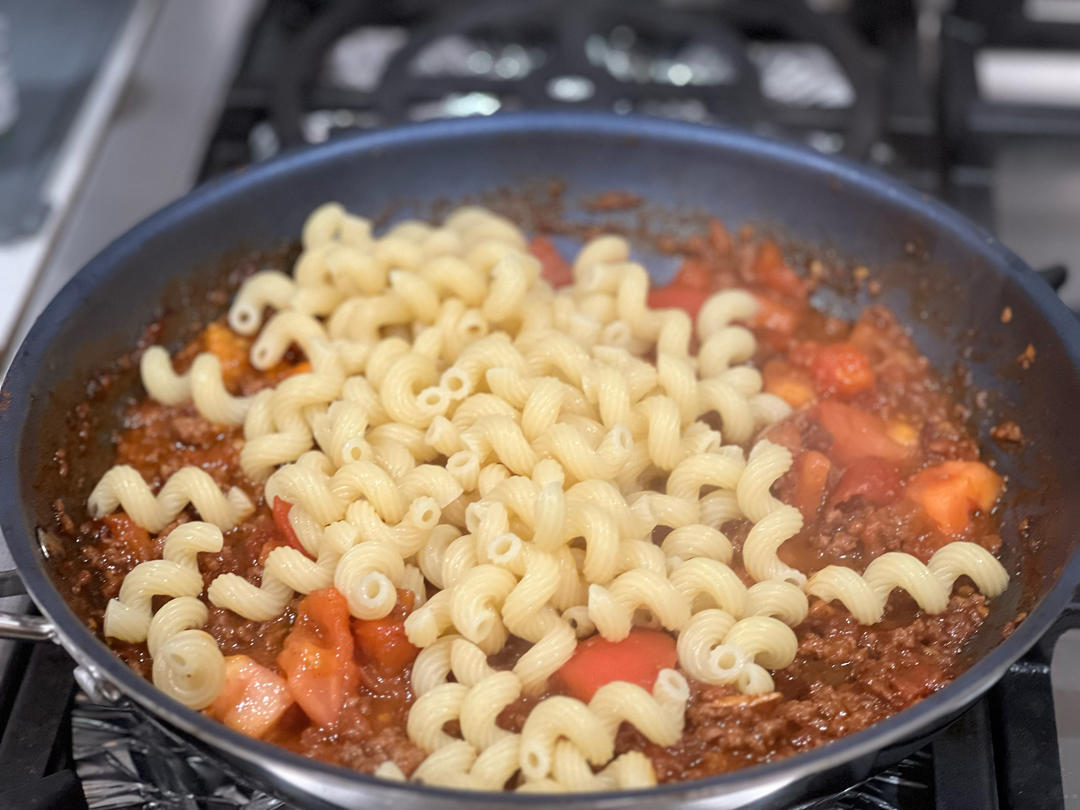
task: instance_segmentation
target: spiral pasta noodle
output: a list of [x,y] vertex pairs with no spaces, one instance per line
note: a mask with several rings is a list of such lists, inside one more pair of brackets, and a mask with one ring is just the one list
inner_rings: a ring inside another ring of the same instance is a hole
[[154,616],[150,623],[147,639],[148,650],[153,660],[152,675],[154,684],[165,693],[192,708],[201,709],[213,702],[224,685],[226,668],[224,658],[212,636],[198,628],[206,624],[208,613],[206,606],[200,600],[187,596],[181,596],[166,603]]
[[[204,591],[196,555],[222,551],[223,535],[253,511],[252,498],[238,487],[223,493],[210,475],[197,467],[180,468],[155,494],[133,467],[119,465],[106,472],[89,497],[90,512],[99,518],[121,507],[139,527],[159,533],[190,506],[202,520],[182,524],[166,538],[162,558],[133,567],[105,612],[106,634],[149,645],[155,684],[187,705],[206,708],[222,689],[227,667],[206,626],[209,605],[259,623],[290,615],[298,595],[334,587],[353,622],[377,622],[407,606],[404,635],[417,648],[404,733],[425,755],[415,771],[388,760],[375,770],[380,777],[456,788],[553,792],[623,789],[656,784],[652,762],[641,752],[616,753],[616,736],[624,722],[656,746],[674,746],[683,734],[691,686],[678,670],[662,669],[650,690],[621,680],[602,684],[587,702],[549,692],[554,677],[590,635],[617,643],[640,627],[662,628],[674,637],[680,670],[699,681],[753,695],[774,690],[773,673],[792,664],[809,597],[840,601],[860,623],[879,622],[892,589],[903,588],[928,613],[943,609],[956,578],[967,574],[986,595],[999,594],[1008,578],[991,554],[972,544],[952,542],[923,565],[910,555],[884,554],[863,572],[831,565],[809,577],[781,561],[777,550],[803,527],[801,513],[772,495],[771,488],[793,463],[788,449],[755,437],[761,427],[786,417],[791,406],[764,390],[754,334],[740,324],[758,312],[758,299],[742,289],[714,293],[693,322],[685,311],[649,307],[650,277],[621,236],[601,236],[586,242],[573,262],[573,284],[553,289],[514,223],[477,207],[459,208],[438,225],[408,219],[381,233],[337,203],[326,203],[308,216],[292,273],[263,269],[244,281],[227,315],[232,332],[251,337],[251,367],[269,371],[298,348],[308,362],[272,386],[244,398],[228,391],[219,359],[203,352],[179,375],[164,347],[151,347],[141,358],[142,383],[152,397],[170,406],[189,402],[207,420],[244,428],[238,463],[290,542],[271,546],[252,574],[220,573]],[[529,707],[516,733],[499,715],[514,705]],[[747,580],[734,569],[742,518],[751,525],[739,551]]]
[[151,397],[167,405],[177,405],[191,400],[197,411],[211,421],[231,425],[242,424],[252,401],[250,397],[233,396],[226,388],[219,359],[211,353],[203,352],[196,356],[187,372],[183,374],[176,374],[166,350],[159,346],[152,346],[145,351],[140,359],[140,372],[143,385]]
[[805,584],[805,591],[826,601],[836,600],[842,603],[860,624],[874,624],[882,620],[889,595],[896,587],[905,590],[925,613],[935,614],[945,610],[956,579],[966,574],[987,597],[1001,595],[1008,583],[1008,575],[1001,563],[987,550],[975,543],[956,541],[943,546],[931,556],[926,565],[912,555],[899,552],[888,552],[872,560],[861,575],[853,569],[832,564],[815,573]]
[[137,525],[151,532],[160,531],[177,517],[188,505],[192,506],[204,520],[222,529],[230,529],[254,510],[254,506],[246,493],[238,487],[231,488],[227,494],[223,494],[211,476],[200,468],[191,466],[180,469],[169,478],[156,495],[133,467],[126,465],[116,465],[106,472],[94,487],[88,499],[89,512],[96,517],[104,516],[121,507]]
[[197,554],[203,552],[219,552],[223,545],[223,536],[220,528],[208,523],[190,522],[179,525],[168,535],[163,546],[162,559],[143,562],[133,568],[124,579],[117,597],[109,600],[104,617],[104,634],[129,642],[145,641],[151,625],[153,599],[158,596],[179,597],[195,597],[203,591],[203,578],[198,568]]
[[797,642],[793,631],[779,620],[765,616],[754,616],[738,619],[723,610],[712,608],[696,613],[676,641],[680,664],[693,677],[707,684],[734,684],[741,692],[749,694],[772,691],[774,682],[766,669],[782,669],[790,664],[796,654]]
[[794,507],[784,504],[770,494],[770,487],[791,467],[792,459],[790,450],[762,439],[752,449],[744,471],[738,482],[736,492],[739,508],[746,517],[755,523],[743,547],[743,560],[748,572],[756,580],[785,579],[801,586],[806,580],[805,574],[783,563],[777,555],[777,549],[801,529],[803,522],[801,513]]
[[689,693],[685,679],[674,670],[664,670],[659,675],[652,694],[635,685],[616,681],[600,687],[588,704],[568,697],[554,697],[541,702],[527,718],[521,733],[520,765],[523,776],[530,781],[548,778],[554,764],[557,743],[562,739],[568,739],[587,761],[594,765],[607,764],[613,757],[615,733],[622,722],[630,722],[649,740],[659,745],[671,745],[681,736],[684,720],[683,714]]

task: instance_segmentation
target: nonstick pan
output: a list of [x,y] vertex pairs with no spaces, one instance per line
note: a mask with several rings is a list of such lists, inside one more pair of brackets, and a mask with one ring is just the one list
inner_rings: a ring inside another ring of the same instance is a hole
[[[671,228],[703,211],[732,224],[753,223],[800,247],[870,267],[883,286],[882,299],[910,326],[915,342],[944,376],[964,379],[979,440],[1009,481],[1003,516],[1003,562],[1014,576],[967,651],[971,665],[956,680],[921,702],[883,722],[807,753],[717,777],[640,791],[565,797],[560,803],[575,807],[703,807],[776,806],[841,789],[900,759],[975,701],[1051,624],[1080,580],[1080,497],[1080,435],[1072,406],[1080,400],[1080,325],[1036,274],[987,233],[949,209],[871,170],[737,131],[640,118],[588,114],[532,113],[419,125],[349,138],[294,153],[203,186],[120,237],[74,277],[40,316],[14,359],[0,393],[0,523],[26,588],[45,616],[36,620],[0,616],[0,631],[57,640],[105,695],[136,704],[246,778],[310,807],[477,807],[545,804],[544,797],[469,793],[385,782],[296,755],[237,733],[171,700],[125,666],[74,614],[54,585],[39,528],[51,525],[53,501],[84,504],[87,487],[107,467],[108,430],[88,439],[86,480],[60,491],[52,454],[67,441],[67,416],[85,396],[85,381],[131,349],[164,308],[183,310],[160,338],[175,350],[193,324],[219,313],[222,305],[201,294],[222,284],[221,257],[240,247],[271,247],[297,235],[308,211],[334,198],[357,212],[390,212],[390,218],[428,214],[442,202],[515,196],[519,190],[557,181],[565,213],[585,216],[581,201],[605,191],[627,191],[656,206],[656,222]],[[990,440],[989,429],[1005,417],[1021,423],[1025,441],[1006,452]],[[859,297],[823,296],[821,305],[854,313]],[[1026,370],[1016,360],[1031,346],[1035,359]],[[1003,641],[1007,624],[1026,616]]]

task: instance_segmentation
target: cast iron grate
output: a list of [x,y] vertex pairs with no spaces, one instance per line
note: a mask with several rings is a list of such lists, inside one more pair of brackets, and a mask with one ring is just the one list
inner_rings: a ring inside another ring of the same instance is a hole
[[853,15],[815,12],[802,0],[760,3],[749,0],[711,0],[694,4],[625,0],[583,0],[579,2],[475,0],[451,6],[405,0],[371,3],[278,0],[268,3],[227,100],[225,112],[207,155],[204,177],[264,158],[287,146],[322,140],[344,131],[388,126],[408,120],[489,113],[515,109],[586,108],[653,114],[711,123],[731,123],[800,139],[825,151],[841,152],[910,171],[913,184],[926,188],[937,168],[931,97],[919,79],[915,49],[915,17],[910,0],[876,4]]

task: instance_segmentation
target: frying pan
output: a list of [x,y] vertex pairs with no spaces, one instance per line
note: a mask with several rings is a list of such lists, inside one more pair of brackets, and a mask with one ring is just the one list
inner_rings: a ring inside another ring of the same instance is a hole
[[[904,757],[966,708],[1047,630],[1080,580],[1080,498],[1066,497],[1080,479],[1080,434],[1069,404],[1080,401],[1080,326],[1037,275],[987,233],[947,208],[865,168],[740,132],[656,120],[588,114],[533,113],[424,124],[346,139],[290,155],[205,185],[121,236],[75,276],[44,311],[18,351],[0,393],[0,524],[27,589],[45,616],[35,621],[0,616],[0,626],[59,641],[106,695],[133,702],[243,776],[310,807],[480,807],[547,804],[544,797],[470,793],[386,782],[305,758],[242,735],[175,702],[131,671],[86,629],[55,588],[37,527],[51,525],[51,503],[60,495],[76,510],[107,464],[108,430],[97,431],[83,457],[69,461],[87,474],[61,486],[49,460],[66,439],[65,418],[85,396],[84,380],[131,349],[165,304],[181,311],[161,337],[174,350],[194,325],[222,308],[199,293],[222,284],[220,256],[239,245],[270,246],[298,233],[307,212],[333,198],[358,211],[425,215],[438,200],[475,198],[498,188],[523,188],[554,177],[566,184],[562,199],[570,211],[591,195],[618,188],[679,213],[707,212],[733,224],[755,222],[821,254],[866,264],[884,284],[883,298],[912,328],[914,340],[943,374],[959,371],[972,398],[972,426],[1009,483],[1003,514],[1003,562],[1014,576],[966,652],[970,665],[955,681],[916,705],[860,732],[794,757],[707,779],[638,791],[567,797],[566,806],[612,808],[777,806],[845,787]],[[1023,425],[1024,442],[1006,453],[989,438],[988,429],[1001,418],[1015,418]],[[820,303],[849,311],[858,300],[834,296]],[[1036,351],[1034,364],[1024,371],[1016,359],[1030,344]],[[1003,628],[1022,611],[1027,616],[1004,641]],[[126,391],[136,391],[133,370]]]

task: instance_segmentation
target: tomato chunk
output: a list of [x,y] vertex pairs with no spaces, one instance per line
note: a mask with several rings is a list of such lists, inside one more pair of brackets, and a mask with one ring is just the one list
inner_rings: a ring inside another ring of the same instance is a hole
[[857,496],[861,496],[870,503],[880,506],[895,501],[901,491],[901,483],[899,474],[895,465],[881,458],[872,456],[857,460],[844,471],[830,495],[828,503],[830,507],[843,503]]
[[355,686],[358,675],[353,655],[354,643],[349,624],[349,614],[345,597],[333,587],[311,592],[299,603],[296,619],[277,660],[279,667],[286,673],[289,692],[309,717],[319,725],[328,726],[336,722],[344,702]]
[[913,449],[897,443],[888,434],[884,420],[873,414],[835,400],[826,399],[819,403],[818,412],[821,423],[834,439],[832,454],[843,464],[847,465],[861,458],[875,456],[898,464],[908,460]]
[[696,318],[699,310],[710,294],[710,290],[701,288],[676,285],[670,285],[665,287],[651,289],[647,300],[648,306],[652,308],[675,308],[682,309],[688,312],[692,318]]
[[801,308],[781,301],[769,296],[755,293],[759,307],[757,311],[748,321],[751,326],[764,331],[767,339],[774,348],[781,349],[786,347],[802,316]]
[[712,273],[708,265],[700,259],[690,257],[685,259],[679,270],[670,285],[690,288],[708,290],[712,283]]
[[222,692],[206,710],[207,714],[223,723],[229,727],[256,738],[263,736],[278,720],[294,701],[284,679],[272,670],[260,665],[244,654],[225,657],[226,677]]
[[371,663],[383,674],[395,674],[401,671],[416,658],[419,650],[409,642],[405,631],[404,622],[413,606],[415,596],[410,590],[398,589],[398,600],[391,613],[380,619],[368,620],[352,619],[352,631],[356,645],[356,649],[363,659]]
[[279,497],[275,497],[272,506],[272,514],[275,525],[286,541],[290,546],[307,554],[289,521],[289,514],[293,505]]
[[243,374],[249,367],[249,353],[251,342],[248,338],[234,333],[227,327],[219,323],[213,322],[206,327],[204,334],[207,350],[218,358],[221,366],[223,378],[227,386],[236,383]]
[[544,236],[537,236],[529,244],[529,252],[541,262],[541,277],[548,281],[553,287],[559,287],[569,284],[574,280],[571,266],[564,260],[558,249],[550,239]]
[[766,362],[762,370],[763,382],[765,391],[780,397],[793,407],[797,408],[815,399],[814,381],[809,373],[780,358],[772,358]]
[[818,512],[832,465],[828,457],[817,451],[809,450],[801,453],[794,459],[793,472],[796,481],[792,504],[802,512],[805,518],[810,519]]
[[774,241],[766,240],[759,244],[752,263],[752,273],[763,285],[780,294],[794,298],[805,298],[807,291],[807,285],[804,279],[800,278],[785,262],[781,251]]
[[973,461],[947,461],[920,471],[909,480],[905,491],[907,496],[921,505],[929,517],[947,534],[960,534],[969,526],[971,516],[976,509],[985,511],[990,509],[1002,490],[1004,480],[984,463]]
[[729,254],[732,250],[733,246],[733,241],[730,233],[724,224],[718,219],[711,218],[708,222],[708,240],[710,245],[715,252],[722,256]]
[[601,686],[614,681],[624,681],[636,684],[650,692],[660,671],[675,666],[677,659],[675,639],[660,631],[635,629],[624,639],[615,643],[596,636],[579,643],[573,655],[557,673],[568,694],[585,702],[589,701]]
[[850,343],[833,343],[815,347],[809,366],[815,378],[818,392],[822,394],[836,394],[842,396],[851,396],[874,386],[875,376],[866,354]]
[[140,561],[145,561],[153,558],[153,545],[148,531],[137,525],[131,517],[124,512],[119,512],[102,517],[102,521],[106,524],[112,537],[125,547],[130,554]]

